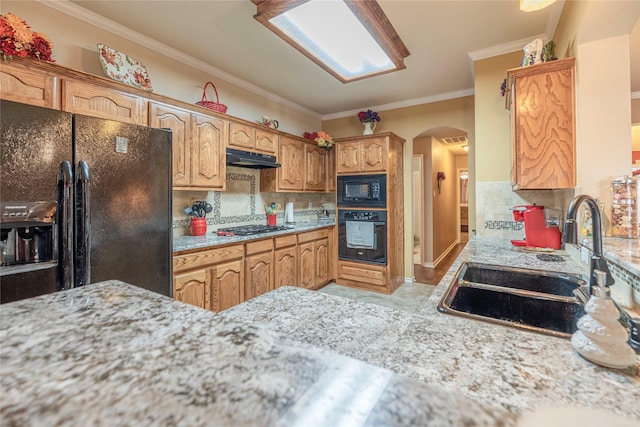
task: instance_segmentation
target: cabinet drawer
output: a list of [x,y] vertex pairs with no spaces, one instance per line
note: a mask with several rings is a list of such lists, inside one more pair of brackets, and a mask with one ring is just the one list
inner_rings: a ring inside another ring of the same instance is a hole
[[315,231],[302,233],[298,234],[298,243],[302,243],[316,240],[329,237],[329,229],[325,228],[326,229],[317,230]]
[[356,282],[362,282],[376,286],[385,286],[386,280],[386,266],[378,266],[370,264],[366,264],[366,268],[361,264],[338,262],[338,278]]
[[297,242],[297,238],[296,234],[293,234],[289,235],[275,238],[275,248],[281,248],[295,245]]
[[254,254],[273,250],[273,239],[266,239],[262,240],[256,241],[246,243],[246,255],[248,256]]
[[199,252],[183,255],[177,255],[173,257],[173,273],[202,267],[229,260],[242,258],[244,255],[244,245],[240,244],[220,248],[205,250]]

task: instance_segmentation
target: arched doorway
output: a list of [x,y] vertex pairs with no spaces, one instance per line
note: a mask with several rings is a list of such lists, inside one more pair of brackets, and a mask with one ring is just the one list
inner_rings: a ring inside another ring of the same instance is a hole
[[420,281],[416,270],[435,269],[457,245],[461,239],[462,210],[460,171],[468,171],[467,151],[469,142],[465,131],[459,129],[442,127],[427,130],[413,139],[412,176],[412,212],[414,276],[419,283]]

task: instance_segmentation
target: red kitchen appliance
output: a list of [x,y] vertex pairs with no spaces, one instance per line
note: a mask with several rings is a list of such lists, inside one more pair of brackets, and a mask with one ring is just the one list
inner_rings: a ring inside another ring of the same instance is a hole
[[544,206],[530,205],[520,205],[512,208],[514,219],[518,222],[524,222],[525,236],[525,240],[510,240],[514,246],[519,246],[539,248],[561,249],[561,234],[558,225],[547,225],[544,210]]

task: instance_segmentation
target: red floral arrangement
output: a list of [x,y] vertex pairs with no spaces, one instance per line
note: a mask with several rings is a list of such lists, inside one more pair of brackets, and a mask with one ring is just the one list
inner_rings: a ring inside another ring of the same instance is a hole
[[334,143],[332,137],[328,134],[322,131],[317,132],[308,133],[310,132],[304,132],[303,137],[312,140],[314,140],[319,147],[322,147],[329,151]]
[[44,34],[32,31],[30,27],[26,22],[16,15],[11,13],[0,15],[0,48],[2,52],[3,60],[13,56],[22,57],[28,57],[49,62],[56,62],[51,58],[53,43]]

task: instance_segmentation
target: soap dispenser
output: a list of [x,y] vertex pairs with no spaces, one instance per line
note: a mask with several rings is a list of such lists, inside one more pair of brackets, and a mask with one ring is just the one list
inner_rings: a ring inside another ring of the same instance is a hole
[[629,334],[619,321],[620,313],[610,296],[610,289],[605,286],[606,280],[606,272],[594,269],[597,285],[592,287],[592,294],[585,307],[586,315],[580,318],[577,324],[578,329],[571,338],[572,345],[577,352],[586,359],[592,362],[609,368],[622,369],[632,366],[636,363],[636,354],[628,342]]

